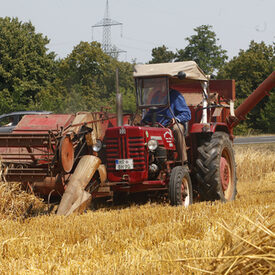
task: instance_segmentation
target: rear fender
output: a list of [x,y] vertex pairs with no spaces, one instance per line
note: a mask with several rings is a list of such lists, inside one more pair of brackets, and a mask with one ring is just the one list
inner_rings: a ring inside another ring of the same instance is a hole
[[229,129],[226,123],[209,123],[205,124],[201,123],[193,123],[189,132],[190,134],[199,133],[214,133],[217,131],[222,131],[228,133],[230,133]]

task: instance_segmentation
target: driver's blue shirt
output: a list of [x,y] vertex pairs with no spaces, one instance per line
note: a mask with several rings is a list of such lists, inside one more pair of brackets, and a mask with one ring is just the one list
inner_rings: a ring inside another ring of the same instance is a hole
[[[142,121],[144,122],[146,121],[150,122],[152,121],[152,117],[153,111],[157,113],[156,117],[156,121],[164,126],[168,126],[171,121],[171,119],[175,117],[178,122],[183,124],[191,119],[191,114],[190,110],[185,101],[184,97],[176,90],[170,90],[170,94],[169,92],[170,97],[170,109],[169,110],[169,107],[159,108],[155,110],[150,109],[146,114],[143,119]],[[174,113],[174,115],[172,114],[170,110]]]

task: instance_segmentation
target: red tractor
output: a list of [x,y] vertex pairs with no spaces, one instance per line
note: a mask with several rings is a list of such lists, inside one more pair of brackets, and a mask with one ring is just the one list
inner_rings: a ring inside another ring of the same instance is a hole
[[[194,61],[143,65],[135,65],[134,75],[136,88],[137,108],[141,111],[142,115],[150,109],[169,108],[169,90],[174,89],[182,93],[191,111],[192,117],[185,129],[184,136],[185,136],[188,161],[177,160],[178,154],[175,144],[175,138],[171,129],[164,127],[155,120],[150,124],[137,123],[135,118],[131,124],[108,128],[105,133],[103,148],[104,161],[107,169],[107,181],[106,185],[110,187],[115,197],[138,192],[157,191],[157,190],[167,192],[171,204],[187,206],[192,203],[194,198],[202,200],[214,200],[229,201],[234,200],[236,193],[236,167],[232,143],[233,139],[233,128],[255,104],[265,96],[266,88],[260,90],[260,97],[252,99],[253,103],[245,103],[239,107],[244,109],[236,115],[234,114],[235,84],[234,80],[209,80]],[[157,81],[165,84],[165,96],[156,100],[155,88]],[[274,72],[268,81],[269,91],[274,85]]]

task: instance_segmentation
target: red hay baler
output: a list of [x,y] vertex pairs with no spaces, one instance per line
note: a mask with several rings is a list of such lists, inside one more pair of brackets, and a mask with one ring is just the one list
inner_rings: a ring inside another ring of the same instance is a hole
[[[98,158],[97,147],[102,141],[107,128],[116,125],[116,115],[111,115],[103,111],[91,113],[85,112],[80,112],[76,114],[53,114],[25,115],[15,128],[12,133],[0,133],[1,174],[2,180],[10,182],[21,182],[23,187],[29,191],[41,196],[47,197],[52,196],[62,196],[67,186],[81,159],[85,156],[89,156],[89,160],[94,163],[94,168],[84,171],[83,175],[90,179],[89,194],[99,198],[102,195],[99,187],[101,182],[105,182],[106,176],[106,170],[99,157]],[[82,204],[80,202],[71,209],[74,201],[66,211],[73,211]],[[129,115],[124,115],[124,123],[128,123]],[[91,196],[86,196],[87,200]]]

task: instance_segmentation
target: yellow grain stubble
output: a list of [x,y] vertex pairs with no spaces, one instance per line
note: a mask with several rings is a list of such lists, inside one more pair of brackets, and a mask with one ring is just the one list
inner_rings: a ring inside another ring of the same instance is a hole
[[199,274],[210,273],[237,274],[243,267],[260,268],[264,275],[274,271],[274,189],[275,183],[274,152],[264,151],[258,152],[246,150],[240,151],[235,148],[237,164],[238,182],[238,194],[235,201],[226,204],[218,202],[212,203],[203,202],[192,205],[187,209],[180,207],[172,207],[166,204],[148,204],[141,206],[133,206],[123,209],[103,209],[96,211],[90,211],[82,215],[73,215],[69,217],[58,217],[54,215],[41,215],[36,217],[24,218],[24,207],[28,207],[35,199],[37,210],[41,209],[40,201],[22,192],[10,192],[0,188],[0,202],[13,203],[13,207],[1,207],[0,234],[0,273],[23,274]]

